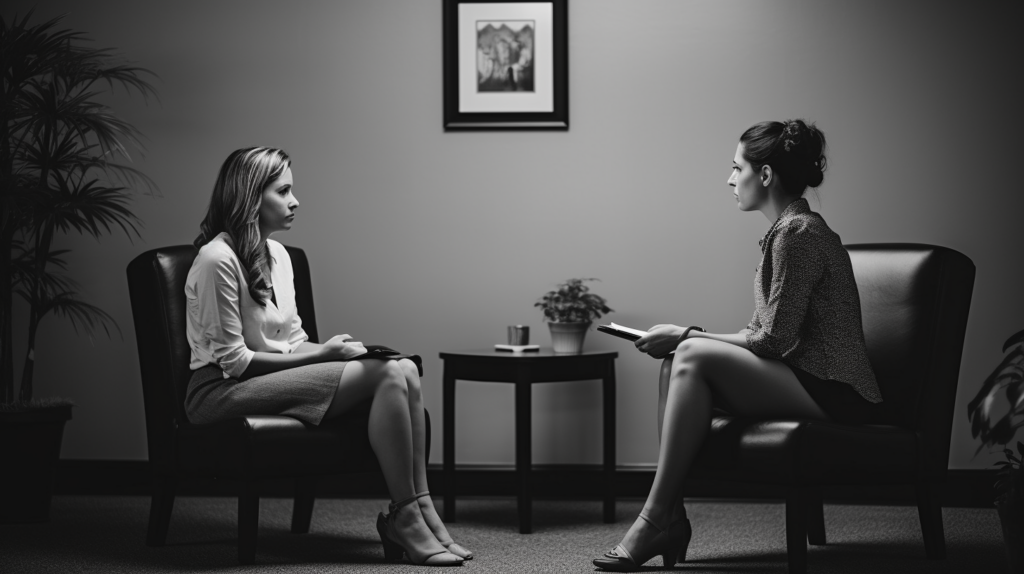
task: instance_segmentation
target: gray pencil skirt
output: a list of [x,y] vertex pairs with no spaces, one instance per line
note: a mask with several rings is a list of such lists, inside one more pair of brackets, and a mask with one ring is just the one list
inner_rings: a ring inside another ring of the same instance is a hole
[[211,364],[194,371],[187,389],[185,404],[186,413],[190,422],[201,424],[213,423],[234,417],[254,415],[286,415],[312,425],[319,425],[330,406],[347,362],[336,361],[303,366],[241,380],[234,378],[223,378],[223,369]]

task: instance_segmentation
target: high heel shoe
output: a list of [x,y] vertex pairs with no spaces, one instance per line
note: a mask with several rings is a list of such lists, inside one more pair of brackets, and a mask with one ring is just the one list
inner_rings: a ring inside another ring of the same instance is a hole
[[[673,560],[671,556],[663,556],[664,564],[664,568],[670,568],[677,564],[685,561],[688,547],[692,537],[692,527],[688,518],[682,518],[672,523],[669,528],[669,537],[673,540],[676,551],[676,555]],[[666,559],[672,559],[671,563]]]
[[[675,541],[677,553],[674,558],[670,555],[666,555],[673,562],[664,562],[664,567],[668,568],[685,561],[689,543],[692,537],[692,527],[688,518],[683,518],[675,520],[668,528],[669,537]],[[614,558],[617,556],[615,548],[605,553],[605,557]],[[663,555],[663,561],[667,558]]]
[[401,560],[405,557],[415,564],[433,566],[459,566],[464,562],[462,558],[444,549],[433,553],[419,556],[413,554],[416,550],[404,544],[399,536],[395,523],[398,512],[401,508],[415,501],[425,494],[418,494],[398,502],[389,504],[389,512],[387,516],[382,513],[378,514],[376,526],[384,550],[385,558],[390,561],[396,561]]
[[[439,539],[437,541],[451,553],[465,560],[471,560],[474,556],[472,552],[458,544],[452,539],[446,542]],[[429,495],[429,491],[424,491],[415,495],[417,499]]]
[[[681,550],[679,545],[681,538],[677,539],[673,537],[672,527],[665,529],[661,528],[641,512],[639,517],[659,532],[656,536],[646,544],[646,548],[637,548],[632,554],[621,544],[617,545],[613,552],[602,558],[593,560],[594,565],[607,571],[626,572],[632,572],[640,570],[641,566],[656,555],[661,555],[666,568],[672,567],[678,560]],[[682,553],[685,557],[685,547]]]

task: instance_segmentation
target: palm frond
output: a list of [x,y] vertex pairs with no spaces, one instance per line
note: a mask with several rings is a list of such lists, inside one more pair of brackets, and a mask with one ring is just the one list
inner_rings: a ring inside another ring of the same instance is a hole
[[[155,182],[140,171],[130,166],[111,161],[106,154],[100,151],[98,144],[84,144],[69,131],[49,150],[44,150],[36,146],[27,146],[20,153],[18,159],[22,166],[30,171],[40,171],[45,168],[52,178],[64,177],[70,181],[76,177],[79,181],[67,185],[75,186],[91,174],[101,175],[127,187],[147,194],[160,195],[158,187]],[[32,187],[36,189],[44,187],[41,182]]]
[[123,335],[114,318],[98,307],[75,298],[75,293],[64,292],[56,294],[43,304],[40,308],[40,318],[51,312],[58,316],[68,319],[77,333],[80,327],[87,333],[91,335],[95,333],[98,327],[102,327],[107,336],[110,336],[110,326],[117,330],[119,337],[123,340]]
[[58,180],[58,193],[50,195],[51,201],[40,215],[40,228],[46,223],[53,225],[55,229],[66,232],[72,229],[80,233],[87,233],[97,238],[104,232],[109,233],[114,225],[118,227],[131,239],[132,235],[139,236],[137,225],[142,223],[128,207],[131,199],[124,187],[104,185],[96,179],[70,186],[68,180]]
[[[94,80],[105,80],[112,91],[119,84],[127,90],[134,88],[148,103],[149,96],[159,100],[155,87],[147,81],[143,79],[143,75],[158,77],[153,71],[146,68],[124,64],[110,66],[96,70]],[[103,56],[114,56],[110,53]],[[99,52],[94,56],[100,56]]]
[[47,298],[63,292],[73,292],[78,289],[78,284],[69,277],[60,273],[55,273],[52,269],[66,270],[67,263],[62,256],[71,250],[64,249],[52,251],[46,254],[42,267],[34,249],[26,248],[24,242],[18,241],[12,252],[11,271],[11,290],[31,305],[35,305],[40,298]]

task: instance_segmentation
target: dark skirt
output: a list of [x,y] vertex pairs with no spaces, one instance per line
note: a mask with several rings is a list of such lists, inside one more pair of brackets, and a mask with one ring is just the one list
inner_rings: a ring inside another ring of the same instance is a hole
[[303,366],[240,380],[236,378],[224,378],[222,369],[215,365],[207,365],[193,372],[186,395],[185,410],[190,422],[199,424],[212,423],[231,418],[256,415],[279,415],[290,416],[308,424],[319,425],[332,402],[347,362],[336,361]]
[[875,418],[875,414],[880,406],[870,402],[859,394],[851,385],[833,380],[821,379],[796,367],[789,366],[801,384],[808,393],[829,417],[832,421],[847,424],[868,424]]

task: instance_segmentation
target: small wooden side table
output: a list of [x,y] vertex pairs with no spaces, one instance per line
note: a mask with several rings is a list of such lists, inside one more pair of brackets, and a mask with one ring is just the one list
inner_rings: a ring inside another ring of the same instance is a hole
[[485,350],[439,353],[444,362],[443,375],[444,520],[455,522],[455,380],[509,383],[515,383],[515,422],[516,468],[518,487],[518,508],[521,534],[532,532],[531,449],[531,384],[536,383],[559,382],[600,379],[603,386],[603,465],[604,484],[603,513],[604,522],[613,523],[615,518],[615,500],[614,485],[616,457],[615,442],[616,390],[614,361],[618,352],[586,352],[579,354],[556,354],[548,348],[537,352],[514,353]]

